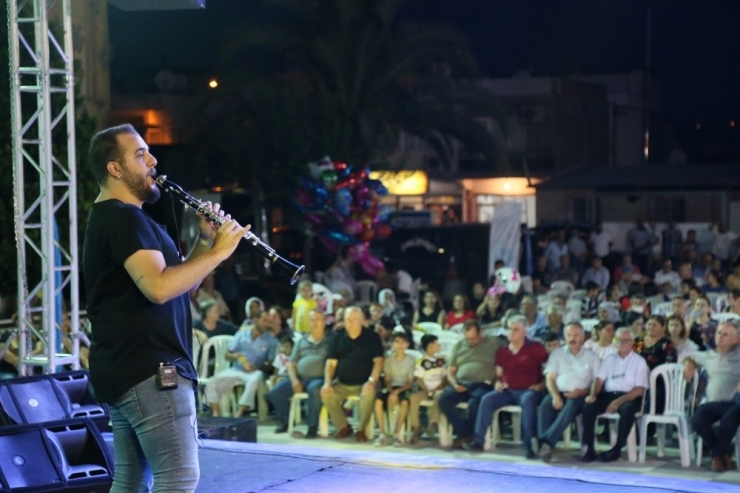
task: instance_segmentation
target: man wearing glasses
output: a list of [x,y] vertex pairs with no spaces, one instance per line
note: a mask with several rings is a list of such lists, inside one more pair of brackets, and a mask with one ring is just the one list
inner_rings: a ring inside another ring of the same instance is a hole
[[587,449],[581,460],[585,462],[593,462],[597,457],[594,444],[594,429],[597,416],[604,413],[616,413],[620,415],[616,445],[611,449],[598,455],[598,459],[603,462],[618,461],[631,429],[635,422],[635,415],[641,408],[645,391],[648,386],[649,371],[645,359],[632,350],[634,337],[629,328],[619,328],[615,335],[618,345],[618,353],[607,356],[601,364],[583,409],[583,431],[582,443],[586,445]]

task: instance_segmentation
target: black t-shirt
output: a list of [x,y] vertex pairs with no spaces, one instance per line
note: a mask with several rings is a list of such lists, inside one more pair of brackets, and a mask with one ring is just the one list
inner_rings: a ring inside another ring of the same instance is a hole
[[340,382],[346,385],[360,385],[366,382],[371,374],[373,366],[373,359],[377,357],[383,357],[384,352],[381,340],[378,334],[371,330],[363,328],[361,334],[355,339],[350,338],[346,330],[338,332],[331,345],[328,358],[338,360],[335,376]]
[[92,385],[98,401],[111,403],[132,387],[154,375],[161,362],[174,363],[181,375],[192,380],[197,379],[192,360],[192,323],[187,293],[160,305],[150,302],[137,286],[123,266],[126,259],[139,250],[156,250],[162,253],[167,266],[179,265],[182,261],[177,248],[162,226],[156,223],[138,207],[114,199],[93,204],[90,214],[83,248],[83,265],[87,296],[87,311],[91,326],[90,372]]

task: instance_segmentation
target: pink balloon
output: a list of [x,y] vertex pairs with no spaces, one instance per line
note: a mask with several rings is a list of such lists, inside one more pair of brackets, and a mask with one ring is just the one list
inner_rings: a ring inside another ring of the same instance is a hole
[[353,237],[359,234],[363,231],[363,224],[357,220],[351,219],[346,219],[344,223],[344,232]]
[[371,255],[367,255],[366,257],[359,262],[364,271],[370,275],[375,277],[379,271],[385,268],[383,261]]

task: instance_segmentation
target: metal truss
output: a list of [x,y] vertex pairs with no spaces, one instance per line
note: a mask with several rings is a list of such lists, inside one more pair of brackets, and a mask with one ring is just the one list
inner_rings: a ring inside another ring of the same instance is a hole
[[[45,373],[53,373],[66,364],[79,369],[79,292],[77,230],[77,204],[73,54],[72,39],[71,0],[8,0],[10,66],[15,226],[18,266],[18,330],[20,373],[27,376],[33,367],[43,367]],[[62,351],[60,327],[63,311],[69,313],[72,332],[72,351]],[[48,15],[54,8],[62,8],[61,25],[50,29]],[[35,355],[34,348],[39,340],[44,350]]]

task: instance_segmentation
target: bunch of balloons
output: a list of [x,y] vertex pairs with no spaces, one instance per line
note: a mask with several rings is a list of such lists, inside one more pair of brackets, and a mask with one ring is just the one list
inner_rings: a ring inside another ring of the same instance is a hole
[[389,205],[379,203],[379,199],[388,193],[387,188],[378,180],[370,179],[368,167],[354,170],[344,162],[332,161],[329,157],[324,157],[321,161],[309,163],[309,175],[302,178],[295,199],[296,205],[302,214],[306,226],[331,250],[335,252],[342,246],[348,246],[347,254],[360,265],[369,274],[374,277],[384,266],[383,262],[369,253],[368,245],[371,240],[387,238],[391,232],[391,226],[385,222],[392,211]]

